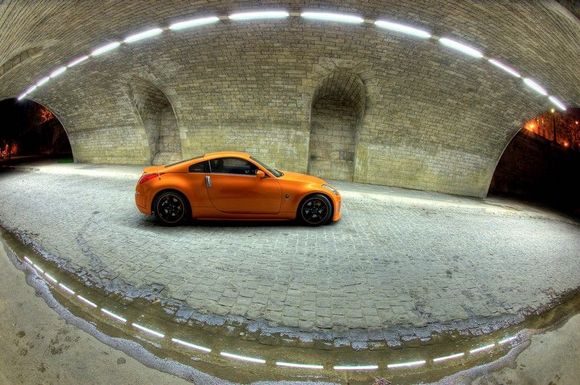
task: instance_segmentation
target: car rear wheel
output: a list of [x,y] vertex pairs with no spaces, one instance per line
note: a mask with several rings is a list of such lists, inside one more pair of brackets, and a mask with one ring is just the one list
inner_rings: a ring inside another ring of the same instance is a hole
[[184,223],[189,218],[189,204],[186,198],[180,193],[173,191],[165,191],[158,195],[155,200],[154,207],[154,211],[157,218],[163,225],[169,226],[173,226]]
[[325,196],[321,194],[314,194],[304,199],[299,207],[298,214],[301,221],[310,226],[316,226],[328,223],[332,217],[332,205],[329,199]]

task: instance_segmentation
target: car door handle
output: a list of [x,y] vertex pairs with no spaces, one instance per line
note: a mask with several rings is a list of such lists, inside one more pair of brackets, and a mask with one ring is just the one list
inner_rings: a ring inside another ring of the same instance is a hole
[[205,183],[207,188],[211,188],[212,186],[211,177],[209,176],[205,176]]

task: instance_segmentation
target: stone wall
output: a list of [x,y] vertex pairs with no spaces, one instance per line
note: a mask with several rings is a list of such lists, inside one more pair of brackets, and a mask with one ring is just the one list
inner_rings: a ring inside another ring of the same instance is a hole
[[[136,77],[154,85],[174,112],[182,158],[209,151],[231,149],[248,151],[280,168],[304,172],[308,170],[313,104],[319,86],[333,73],[348,71],[365,85],[364,112],[358,121],[353,176],[355,181],[484,197],[500,154],[524,120],[551,107],[548,101],[482,59],[473,59],[444,47],[435,39],[421,40],[386,32],[369,23],[354,25],[310,21],[294,16],[281,20],[239,22],[225,19],[215,24],[184,31],[167,31],[153,39],[127,45],[74,67],[34,92],[30,98],[50,108],[60,119],[68,133],[76,162],[147,164],[152,161],[152,136],[136,109],[131,90]],[[160,1],[146,0],[126,2],[22,1],[10,0],[0,3],[0,67],[9,62],[9,71],[0,76],[0,99],[14,97],[59,66],[113,39],[120,40],[132,33],[192,17],[214,15],[224,16],[236,11],[260,8],[284,8],[294,13],[309,9],[354,13],[371,20],[386,18],[417,25],[432,31],[434,35],[452,37],[482,49],[489,56],[508,62],[570,104],[580,101],[580,78],[577,61],[580,50],[580,21],[556,1],[535,2],[483,1],[350,1],[306,2]],[[34,53],[15,66],[14,57],[35,46]]]

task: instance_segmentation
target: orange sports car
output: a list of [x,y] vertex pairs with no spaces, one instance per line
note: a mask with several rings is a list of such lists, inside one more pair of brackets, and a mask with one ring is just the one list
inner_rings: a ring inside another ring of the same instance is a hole
[[306,224],[316,226],[340,220],[341,214],[341,198],[339,192],[320,178],[303,174],[278,170],[268,166],[244,152],[215,152],[169,165],[147,167],[137,183],[135,199],[138,209],[144,214],[155,215],[163,225],[177,225],[191,218],[202,219],[272,220],[291,220],[297,218]]

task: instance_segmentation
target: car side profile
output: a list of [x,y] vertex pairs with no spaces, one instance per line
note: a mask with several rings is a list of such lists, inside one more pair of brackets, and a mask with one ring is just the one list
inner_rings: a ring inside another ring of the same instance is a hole
[[211,153],[169,165],[146,167],[136,186],[135,201],[139,210],[146,215],[154,215],[163,225],[177,225],[190,219],[255,220],[289,220],[298,219],[308,225],[316,226],[338,221],[341,217],[341,197],[338,191],[321,179],[310,175],[278,170],[259,161],[247,153],[228,151]]

